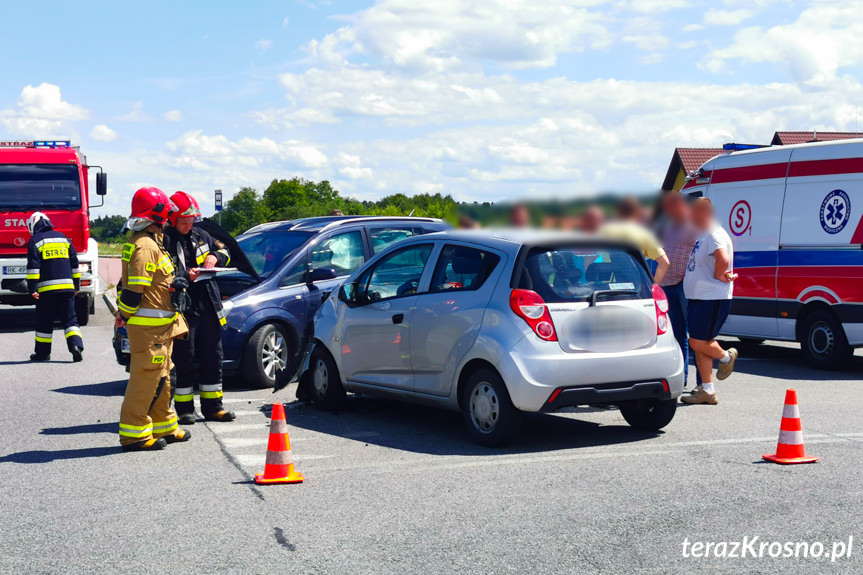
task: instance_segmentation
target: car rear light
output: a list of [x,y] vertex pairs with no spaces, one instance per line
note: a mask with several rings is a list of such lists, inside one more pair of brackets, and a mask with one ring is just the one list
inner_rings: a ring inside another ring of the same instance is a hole
[[657,323],[657,335],[661,335],[667,332],[669,328],[669,321],[668,317],[669,303],[666,294],[658,284],[653,284],[652,289],[652,295],[655,304]]
[[556,331],[549,311],[544,301],[539,294],[530,290],[525,290],[517,289],[512,291],[510,299],[510,306],[512,310],[528,324],[537,336],[546,341],[557,341]]
[[561,392],[563,388],[557,388],[551,395],[548,399],[547,402],[549,404],[553,403]]

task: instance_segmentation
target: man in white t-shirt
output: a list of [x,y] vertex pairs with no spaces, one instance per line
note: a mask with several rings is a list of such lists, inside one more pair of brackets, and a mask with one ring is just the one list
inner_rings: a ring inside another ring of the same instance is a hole
[[691,207],[691,220],[699,234],[692,250],[683,282],[684,292],[688,301],[687,316],[690,348],[694,351],[697,366],[702,382],[692,395],[683,397],[682,402],[689,404],[708,404],[715,405],[718,401],[713,382],[713,359],[719,360],[717,379],[722,380],[728,377],[733,370],[738,353],[734,347],[726,351],[715,340],[730,311],[735,275],[733,271],[733,245],[729,235],[713,218],[713,204],[706,198],[699,198]]

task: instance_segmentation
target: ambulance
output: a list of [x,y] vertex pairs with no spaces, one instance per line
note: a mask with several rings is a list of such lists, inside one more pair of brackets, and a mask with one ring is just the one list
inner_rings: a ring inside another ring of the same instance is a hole
[[681,191],[693,197],[707,197],[713,202],[717,219],[730,234],[734,244],[734,271],[740,275],[735,282],[731,313],[721,333],[757,342],[768,340],[798,341],[806,360],[819,368],[838,369],[847,363],[856,347],[863,346],[863,177],[863,139],[760,148],[715,156],[690,176]]

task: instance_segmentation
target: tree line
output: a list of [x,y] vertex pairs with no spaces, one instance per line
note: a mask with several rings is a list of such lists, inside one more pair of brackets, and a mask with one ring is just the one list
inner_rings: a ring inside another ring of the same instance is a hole
[[[338,209],[345,215],[375,215],[431,217],[445,219],[453,223],[457,220],[458,205],[449,195],[433,194],[424,194],[409,196],[400,193],[388,196],[376,201],[361,201],[343,196],[325,180],[317,182],[300,178],[273,180],[262,194],[252,187],[243,187],[227,203],[221,213],[221,227],[235,236],[261,223],[327,215]],[[118,215],[98,217],[91,221],[91,235],[98,241],[104,243],[119,243],[125,241],[125,234],[120,231],[128,218]]]

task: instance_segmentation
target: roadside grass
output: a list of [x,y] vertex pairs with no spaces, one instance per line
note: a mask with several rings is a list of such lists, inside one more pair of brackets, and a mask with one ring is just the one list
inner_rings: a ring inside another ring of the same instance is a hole
[[103,257],[106,256],[121,256],[123,244],[117,243],[99,243],[99,255]]

